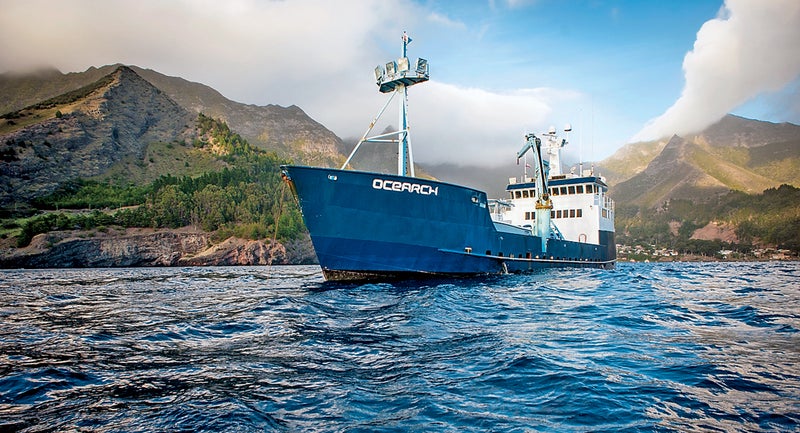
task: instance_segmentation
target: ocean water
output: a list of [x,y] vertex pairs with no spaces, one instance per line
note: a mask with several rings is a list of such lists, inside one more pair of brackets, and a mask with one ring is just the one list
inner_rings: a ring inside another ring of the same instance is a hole
[[615,270],[551,270],[533,274],[374,284],[325,284],[318,267],[169,268],[0,271],[0,431],[187,432],[369,432],[373,431],[466,432],[599,432],[678,431],[721,432],[800,431],[800,262],[724,263],[619,264]]

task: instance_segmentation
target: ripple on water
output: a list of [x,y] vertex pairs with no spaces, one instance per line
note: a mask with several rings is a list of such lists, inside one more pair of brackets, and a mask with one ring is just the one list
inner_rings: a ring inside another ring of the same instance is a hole
[[455,280],[433,280],[361,285],[325,283],[317,267],[177,268],[2,271],[0,282],[0,431],[376,431],[788,431],[800,429],[800,300],[798,263],[720,264],[622,264],[615,270],[552,270],[538,273]]

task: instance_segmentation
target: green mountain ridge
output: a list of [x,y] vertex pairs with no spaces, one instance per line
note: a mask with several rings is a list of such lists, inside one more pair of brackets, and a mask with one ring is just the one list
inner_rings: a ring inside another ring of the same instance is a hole
[[778,124],[742,118],[737,116],[727,115],[719,121],[702,132],[686,138],[675,136],[668,140],[628,144],[598,165],[606,172],[612,195],[618,202],[653,207],[674,198],[700,198],[733,190],[751,193],[756,193],[785,184],[800,186],[800,126],[789,123]]
[[195,113],[202,113],[225,122],[235,131],[257,147],[275,152],[279,155],[310,165],[333,166],[341,165],[345,158],[338,149],[341,147],[341,139],[325,127],[308,116],[300,107],[293,105],[286,107],[275,105],[258,106],[231,101],[212,88],[176,77],[170,77],[151,70],[132,66],[131,68],[141,76],[166,93],[181,106]]
[[658,140],[660,141],[629,143],[620,148],[611,156],[598,163],[609,184],[614,185],[620,182],[628,179],[644,170],[650,163],[663,149],[669,140]]
[[[619,242],[630,244],[657,244],[662,247],[688,246],[687,242],[713,241],[718,232],[707,227],[722,225],[733,230],[727,236],[737,242],[776,245],[800,251],[800,201],[796,192],[800,184],[800,126],[788,123],[777,124],[728,115],[703,131],[685,138],[676,135],[667,140],[630,144],[599,164],[602,170],[608,167],[609,193],[617,203],[616,223]],[[773,204],[767,204],[770,199],[779,201]]]

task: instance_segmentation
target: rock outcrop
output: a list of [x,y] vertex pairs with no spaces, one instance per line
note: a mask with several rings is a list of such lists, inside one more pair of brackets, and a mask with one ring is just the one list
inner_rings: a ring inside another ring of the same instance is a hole
[[305,239],[286,246],[277,242],[229,238],[217,244],[212,243],[210,233],[200,231],[129,229],[123,232],[90,237],[84,232],[53,232],[37,235],[28,247],[16,249],[12,248],[0,250],[0,268],[48,268],[105,267],[171,266],[201,266],[306,264],[315,263],[315,256],[309,240]]

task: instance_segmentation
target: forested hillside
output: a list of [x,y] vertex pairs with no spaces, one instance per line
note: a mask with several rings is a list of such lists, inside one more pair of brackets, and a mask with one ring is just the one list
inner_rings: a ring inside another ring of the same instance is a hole
[[[684,254],[700,254],[714,256],[720,249],[731,249],[746,253],[752,250],[755,245],[770,245],[800,253],[800,189],[790,185],[782,185],[777,188],[769,188],[760,194],[752,194],[736,191],[713,197],[686,199],[670,199],[657,208],[643,207],[627,204],[618,204],[616,215],[617,240],[619,244],[634,245],[651,245],[658,248],[669,248]],[[706,239],[699,233],[709,225],[726,226],[732,230],[734,236],[730,239]]]
[[[705,130],[686,138],[678,136],[655,142],[630,144],[600,164],[604,171],[609,171],[610,194],[617,202],[616,225],[619,244],[648,245],[657,248],[670,248],[683,253],[707,253],[727,249],[748,251],[755,246],[771,246],[800,252],[800,170],[800,126],[789,123],[772,123],[728,115]],[[721,230],[711,230],[712,226]]]
[[[191,264],[271,264],[275,258],[284,263],[312,261],[313,252],[295,202],[280,176],[280,165],[291,161],[275,151],[298,145],[298,156],[316,152],[315,146],[305,147],[305,142],[327,146],[333,133],[312,122],[298,109],[250,107],[275,131],[276,150],[250,142],[221,119],[185,108],[129,67],[116,66],[88,83],[84,80],[99,70],[64,75],[54,72],[41,76],[2,77],[0,94],[16,94],[14,110],[0,116],[0,266],[23,267],[80,266],[139,266]],[[189,83],[183,90],[191,93],[202,86]]]
[[229,165],[221,170],[206,172],[198,176],[185,176],[162,175],[146,185],[113,183],[106,181],[77,179],[66,184],[51,194],[36,199],[31,203],[40,213],[28,218],[3,220],[6,233],[18,228],[17,246],[25,246],[36,234],[56,230],[90,229],[109,226],[130,227],[174,228],[191,225],[216,234],[216,238],[223,239],[231,235],[247,239],[256,239],[276,236],[283,241],[296,239],[304,230],[299,213],[281,179],[279,165],[289,161],[279,159],[275,154],[254,148],[238,134],[232,132],[225,123],[200,114],[197,119],[198,137],[192,144],[195,148],[210,152]]

